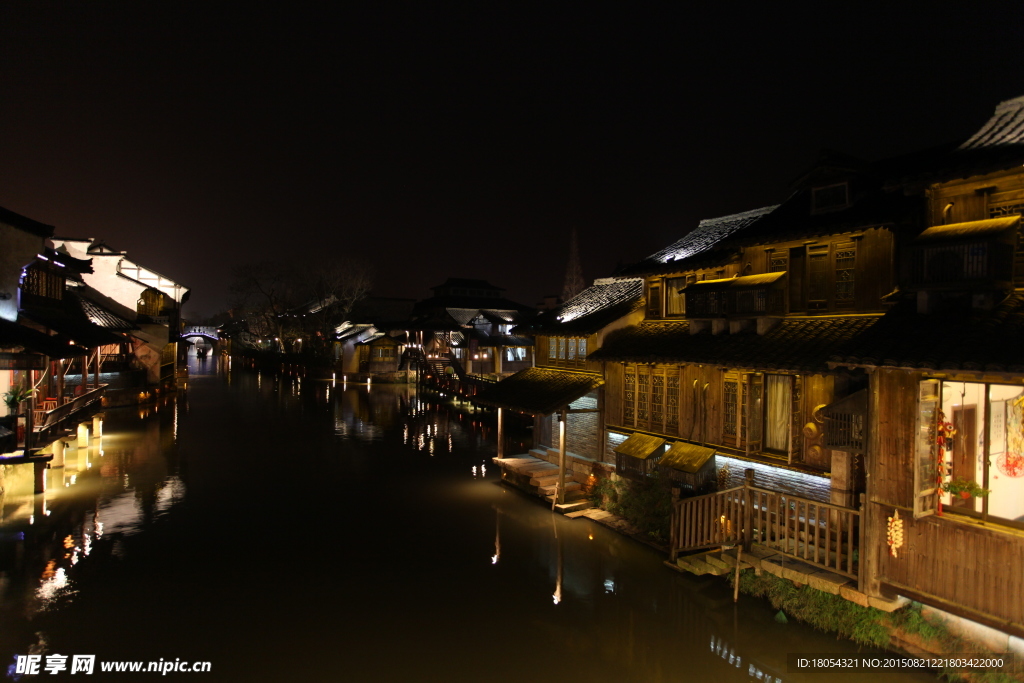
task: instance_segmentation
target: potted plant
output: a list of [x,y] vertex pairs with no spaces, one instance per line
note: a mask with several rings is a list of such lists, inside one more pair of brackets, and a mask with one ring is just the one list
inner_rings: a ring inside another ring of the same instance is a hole
[[23,402],[29,399],[34,393],[32,389],[20,386],[12,387],[12,388],[3,395],[3,399],[8,409],[8,416],[15,416],[19,414],[20,406]]
[[944,492],[948,493],[952,496],[958,496],[963,499],[968,499],[974,497],[982,497],[988,495],[991,491],[978,485],[975,481],[966,479],[961,477],[951,481],[944,482],[941,487]]

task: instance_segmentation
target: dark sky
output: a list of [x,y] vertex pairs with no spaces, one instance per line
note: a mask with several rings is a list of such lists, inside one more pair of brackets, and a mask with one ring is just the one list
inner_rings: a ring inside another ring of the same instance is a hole
[[58,235],[102,237],[140,262],[194,288],[187,315],[206,315],[226,306],[232,270],[241,263],[329,254],[354,256],[374,263],[378,294],[420,298],[449,276],[487,278],[525,304],[562,287],[571,228],[579,229],[585,278],[591,279],[660,249],[705,218],[779,202],[823,146],[872,159],[966,137],[985,121],[998,101],[1024,94],[1024,30],[1018,3],[929,3],[869,11],[867,3],[820,3],[800,8],[777,3],[653,4],[556,3],[532,8],[516,3],[443,4],[337,3],[331,11],[288,3],[212,8],[215,4],[25,2],[0,6],[0,205],[57,227]]

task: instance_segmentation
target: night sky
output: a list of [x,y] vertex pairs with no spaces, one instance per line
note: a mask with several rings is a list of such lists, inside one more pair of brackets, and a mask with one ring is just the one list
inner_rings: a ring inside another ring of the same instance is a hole
[[232,270],[240,264],[317,254],[353,256],[373,262],[379,295],[421,298],[449,276],[486,278],[526,305],[562,288],[571,228],[579,230],[585,278],[593,280],[663,247],[706,218],[777,203],[824,146],[871,160],[967,137],[985,121],[998,101],[1024,94],[1024,28],[1018,3],[933,3],[869,11],[864,3],[807,5],[719,3],[700,10],[690,3],[528,6],[512,3],[435,4],[339,3],[331,11],[285,3],[224,8],[164,3],[24,3],[0,6],[0,205],[57,227],[57,235],[102,237],[140,262],[194,288],[186,317],[209,315],[226,306]]

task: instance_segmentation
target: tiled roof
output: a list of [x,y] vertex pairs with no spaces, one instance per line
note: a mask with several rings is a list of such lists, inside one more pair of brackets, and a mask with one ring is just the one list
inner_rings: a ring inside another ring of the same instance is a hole
[[0,222],[15,227],[22,229],[42,237],[52,237],[54,233],[54,227],[39,222],[21,215],[0,206]]
[[597,279],[593,285],[552,311],[546,312],[530,323],[518,327],[513,331],[530,331],[555,335],[568,335],[593,334],[630,312],[640,305],[643,292],[643,280],[638,278],[632,279],[608,279]]
[[27,352],[31,352],[43,354],[55,359],[67,358],[86,355],[89,351],[83,346],[69,344],[69,338],[60,335],[51,336],[17,323],[0,319],[0,349],[14,349],[23,348]]
[[889,181],[890,185],[905,183],[929,183],[946,181],[994,172],[1020,166],[1024,161],[1024,95],[999,103],[990,119],[976,132],[958,147],[937,155],[925,155],[916,163],[902,165]]
[[474,401],[485,404],[533,414],[548,415],[566,406],[590,392],[602,383],[601,377],[595,374],[571,372],[534,367],[523,370],[489,387],[474,397]]
[[684,269],[692,266],[684,262],[695,257],[705,255],[725,239],[751,225],[778,208],[776,205],[721,217],[701,220],[697,227],[668,247],[621,271],[617,275],[624,276],[645,275]]
[[117,331],[129,331],[139,329],[135,324],[95,302],[68,291],[65,295],[74,297],[85,315],[92,323],[108,330]]
[[687,285],[686,290],[708,290],[741,289],[753,287],[761,287],[776,282],[786,275],[785,271],[719,279],[700,281]]
[[1017,227],[1021,219],[1020,215],[1009,216],[975,221],[934,226],[927,229],[915,239],[915,243],[939,242],[964,238],[971,238],[978,239],[1005,234],[1011,229]]
[[899,303],[874,325],[836,351],[831,359],[834,364],[895,367],[916,369],[978,371],[1024,373],[1024,293],[1019,292],[1007,298],[992,311],[958,315],[946,313],[922,315],[916,313],[916,304],[912,299]]
[[590,355],[588,359],[627,362],[700,363],[765,371],[780,370],[819,372],[827,370],[829,361],[840,345],[872,326],[879,320],[879,316],[851,316],[847,317],[815,317],[783,319],[777,326],[761,336],[753,332],[713,335],[709,331],[690,335],[690,322],[660,323],[643,323],[610,334],[603,347]]

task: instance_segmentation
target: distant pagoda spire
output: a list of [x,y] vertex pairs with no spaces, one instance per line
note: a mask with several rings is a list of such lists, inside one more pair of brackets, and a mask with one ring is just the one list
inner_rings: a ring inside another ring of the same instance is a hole
[[573,228],[571,234],[569,256],[562,295],[562,300],[567,301],[574,297],[585,289],[585,283],[580,262],[577,230]]

